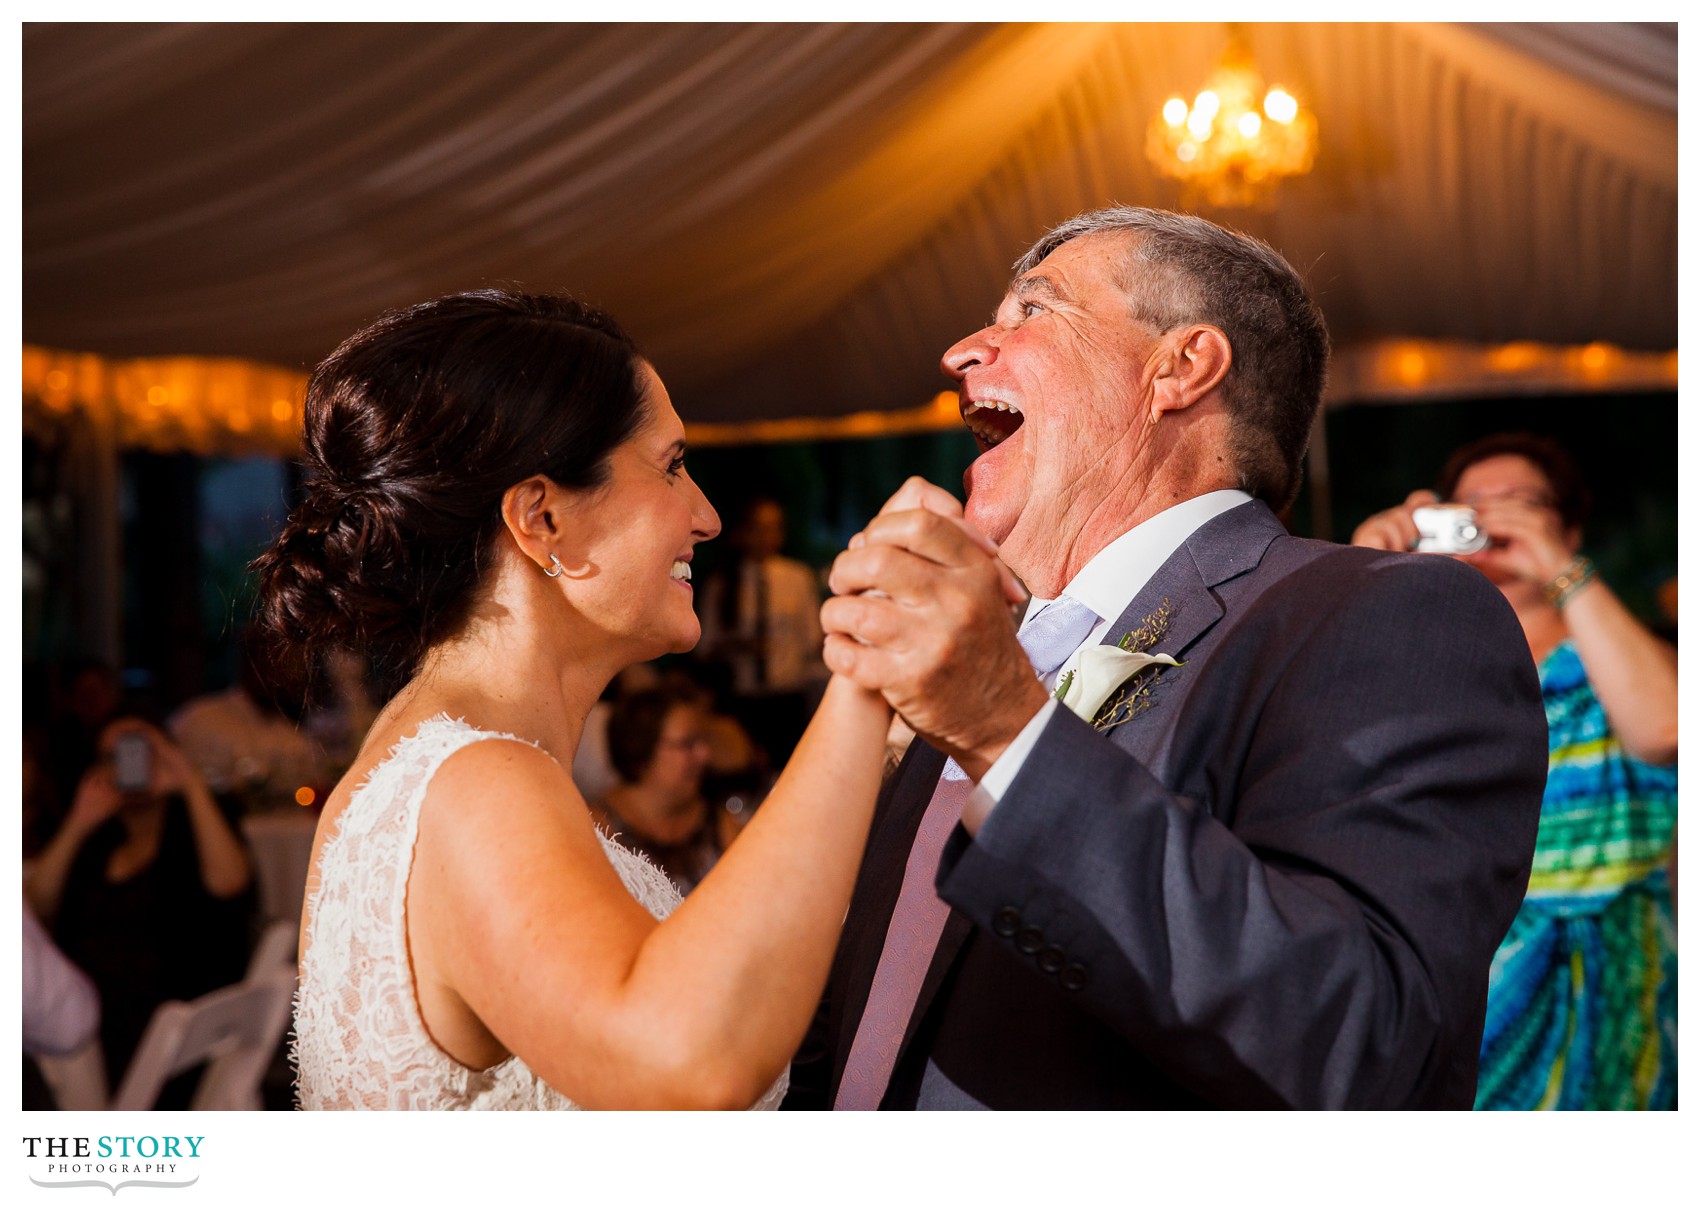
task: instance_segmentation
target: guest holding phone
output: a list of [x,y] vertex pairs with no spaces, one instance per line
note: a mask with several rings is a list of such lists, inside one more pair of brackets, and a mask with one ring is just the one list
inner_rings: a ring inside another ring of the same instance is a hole
[[165,734],[138,718],[113,721],[101,734],[97,761],[80,782],[64,824],[35,861],[25,880],[25,895],[67,956],[94,980],[104,1011],[100,1032],[110,1080],[120,1079],[155,1008],[164,1000],[190,998],[241,978],[246,956],[252,877],[251,862],[236,830],[226,819],[200,774]]

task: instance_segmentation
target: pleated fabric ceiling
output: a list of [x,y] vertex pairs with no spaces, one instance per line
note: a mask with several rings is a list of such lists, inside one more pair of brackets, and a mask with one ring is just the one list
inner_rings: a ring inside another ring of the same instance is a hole
[[[119,357],[230,356],[301,372],[382,309],[493,282],[572,291],[609,307],[654,358],[686,418],[706,421],[912,408],[939,391],[938,354],[990,316],[1014,258],[1050,224],[1110,201],[1174,207],[1180,194],[1144,161],[1145,127],[1169,96],[1195,91],[1224,50],[1222,25],[28,25],[22,30],[24,341]],[[1342,348],[1395,338],[1673,349],[1676,342],[1676,28],[1287,24],[1244,27],[1260,67],[1316,113],[1321,141],[1314,172],[1283,185],[1271,210],[1210,215],[1269,238],[1308,276]]]

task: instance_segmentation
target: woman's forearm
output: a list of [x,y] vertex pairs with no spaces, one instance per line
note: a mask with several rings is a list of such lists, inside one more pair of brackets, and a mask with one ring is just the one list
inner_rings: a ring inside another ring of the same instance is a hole
[[1566,601],[1562,613],[1590,682],[1621,744],[1633,757],[1655,764],[1671,764],[1677,759],[1677,659],[1675,651],[1638,621],[1604,582],[1597,578]]
[[251,864],[247,853],[204,783],[197,778],[183,788],[203,887],[211,896],[222,899],[237,895],[248,887],[252,876]]
[[71,868],[87,834],[67,823],[54,837],[32,863],[24,885],[25,895],[38,918],[45,923],[51,923],[58,913]]
[[775,788],[734,845],[687,900],[645,941],[626,986],[636,1041],[653,1038],[651,1031],[668,1031],[685,1052],[724,1069],[727,1091],[709,1102],[752,1103],[790,1060],[817,1006],[848,906],[879,786],[890,711],[880,697],[836,676],[827,688],[820,707]]

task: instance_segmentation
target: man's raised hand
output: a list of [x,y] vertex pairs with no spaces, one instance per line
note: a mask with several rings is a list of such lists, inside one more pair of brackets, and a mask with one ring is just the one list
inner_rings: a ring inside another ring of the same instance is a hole
[[837,559],[828,581],[834,595],[821,609],[827,667],[883,695],[922,737],[956,758],[970,777],[978,779],[1047,700],[1016,637],[1009,607],[1026,598],[1016,579],[995,555],[996,546],[963,520],[955,498],[921,479],[912,477]]

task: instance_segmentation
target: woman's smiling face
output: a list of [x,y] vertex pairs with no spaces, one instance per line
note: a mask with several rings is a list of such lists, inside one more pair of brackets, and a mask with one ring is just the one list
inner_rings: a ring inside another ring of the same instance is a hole
[[647,363],[639,363],[647,416],[636,432],[609,455],[607,482],[588,493],[573,523],[580,533],[570,537],[563,554],[573,598],[599,631],[634,641],[647,655],[640,659],[691,649],[700,637],[700,624],[694,611],[689,567],[695,545],[720,533],[720,518],[684,468],[684,428],[659,377]]

